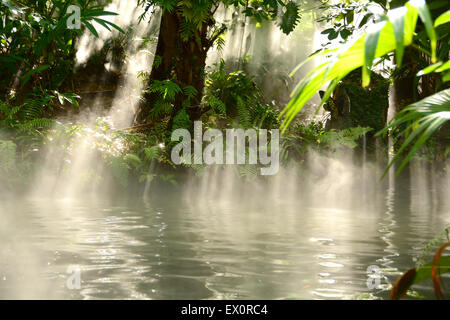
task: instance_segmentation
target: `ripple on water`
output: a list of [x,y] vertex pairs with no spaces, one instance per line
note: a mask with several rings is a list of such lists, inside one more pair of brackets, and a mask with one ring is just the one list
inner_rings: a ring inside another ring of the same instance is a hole
[[[416,242],[428,240],[427,236],[442,231],[439,219],[426,219],[420,227],[425,235],[418,240],[416,236],[417,230],[411,231],[408,219],[398,220],[394,234],[374,223],[367,225],[366,212],[347,211],[339,213],[301,210],[297,206],[289,210],[272,211],[268,214],[262,210],[257,211],[218,207],[212,212],[167,205],[157,210],[146,207],[111,207],[104,210],[95,207],[67,205],[62,208],[47,206],[42,208],[32,205],[5,211],[9,226],[2,220],[1,231],[11,232],[14,237],[5,237],[0,245],[0,297],[12,297],[18,284],[27,289],[26,280],[37,275],[43,289],[35,294],[55,293],[56,298],[117,299],[137,298],[142,299],[218,299],[227,298],[260,299],[298,298],[341,299],[347,298],[372,299],[378,297],[366,288],[367,266],[378,264],[383,273],[391,282],[403,271],[413,266],[412,255],[417,255],[421,248]],[[61,290],[67,278],[66,270],[68,265],[80,265],[82,272],[82,290],[77,293]],[[374,214],[370,221],[383,218],[384,210]],[[406,210],[392,213],[392,219],[410,212]],[[30,266],[33,274],[27,274],[21,265]]]

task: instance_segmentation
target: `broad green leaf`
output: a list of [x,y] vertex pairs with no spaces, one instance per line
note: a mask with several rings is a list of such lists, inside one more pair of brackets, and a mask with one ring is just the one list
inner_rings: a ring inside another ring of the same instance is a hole
[[404,50],[404,34],[405,16],[407,12],[407,7],[400,7],[393,10],[389,11],[388,16],[389,20],[393,27],[396,40],[396,63],[398,67],[401,67]]
[[[389,168],[399,159],[401,155],[407,148],[411,148],[408,153],[403,159],[397,171],[398,174],[412,158],[412,157],[435,132],[450,120],[450,89],[446,89],[419,101],[409,106],[400,112],[387,127],[381,132],[385,132],[390,128],[394,128],[404,124],[408,124],[407,128],[401,134],[406,134],[406,138],[394,157],[385,170],[384,175],[388,172]],[[413,141],[417,138],[416,142]]]
[[443,62],[442,66],[438,67],[435,71],[436,72],[442,72],[450,69],[450,61],[448,61],[444,63]]
[[440,61],[440,62],[434,64],[427,67],[423,69],[417,73],[417,76],[420,76],[428,74],[433,72],[437,73],[445,71],[450,69],[450,61],[448,61],[444,63]]
[[[430,262],[420,268],[414,268],[407,271],[400,277],[396,281],[392,289],[390,299],[395,300],[399,299],[406,294],[409,288],[414,285],[433,278],[432,271],[433,262]],[[438,269],[440,274],[446,273],[450,271],[450,256],[445,256],[440,258]]]
[[437,39],[435,31],[433,25],[433,21],[428,6],[424,0],[410,0],[406,5],[410,5],[417,9],[420,17],[425,26],[426,31],[430,40],[431,46],[431,52],[432,56],[431,59],[434,64],[436,61],[436,49]]
[[[376,32],[367,40],[367,52],[366,49],[366,35],[364,34],[355,39],[349,41],[330,56],[324,64],[320,64],[314,71],[306,76],[300,82],[292,93],[292,98],[284,110],[280,113],[280,117],[284,117],[281,128],[284,133],[290,123],[307,102],[322,88],[334,80],[340,79],[351,71],[363,66],[366,67],[365,62],[366,60],[370,66],[375,58],[381,57],[397,49],[398,38],[396,38],[393,24],[382,21],[375,28]],[[412,43],[414,32],[416,26],[418,15],[418,11],[417,6],[407,5],[404,17],[404,28],[403,45],[407,46]],[[371,60],[373,46],[376,52]],[[365,78],[365,84],[367,84],[368,73]],[[375,36],[378,32],[378,38]],[[366,59],[366,52],[368,57]]]
[[442,81],[445,82],[446,82],[450,81],[450,71],[448,72],[446,72],[442,77]]
[[370,77],[371,69],[373,65],[373,61],[375,57],[376,51],[378,46],[378,42],[381,31],[384,27],[386,25],[386,21],[382,21],[382,22],[375,24],[368,32],[365,38],[364,53],[364,65],[362,73],[362,86],[367,87],[370,82]]
[[[432,262],[425,264],[422,268],[420,268],[416,271],[416,275],[414,278],[413,285],[428,280],[432,278],[431,270],[432,264]],[[450,256],[445,256],[440,259],[440,261],[439,270],[441,274],[446,273],[450,271]]]
[[435,20],[434,27],[437,27],[443,24],[450,22],[450,10],[449,10],[442,14]]

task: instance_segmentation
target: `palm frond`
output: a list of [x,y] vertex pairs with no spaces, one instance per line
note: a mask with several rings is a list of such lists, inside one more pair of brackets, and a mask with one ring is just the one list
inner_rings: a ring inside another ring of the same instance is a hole
[[[412,0],[402,7],[391,10],[384,20],[371,26],[367,32],[354,39],[349,41],[341,48],[334,52],[328,52],[327,61],[321,64],[305,76],[299,83],[292,94],[292,99],[279,116],[284,118],[281,128],[284,133],[295,117],[309,100],[324,86],[328,86],[326,93],[322,99],[320,107],[326,102],[337,83],[350,72],[363,66],[363,86],[369,85],[370,79],[370,72],[374,59],[384,56],[390,52],[396,51],[397,57],[401,62],[404,47],[412,44],[416,24],[419,16],[424,23],[431,43],[432,53],[432,61],[435,57],[435,49],[436,35],[433,28],[428,8],[424,0]],[[320,52],[308,58],[310,59],[324,54]]]
[[408,106],[399,113],[395,117],[384,130],[378,134],[386,133],[390,130],[406,125],[406,128],[400,133],[405,136],[405,140],[386,169],[385,174],[394,163],[399,160],[402,152],[410,148],[407,154],[403,159],[397,171],[398,174],[411,159],[415,153],[419,150],[430,137],[450,119],[450,89],[446,89]]

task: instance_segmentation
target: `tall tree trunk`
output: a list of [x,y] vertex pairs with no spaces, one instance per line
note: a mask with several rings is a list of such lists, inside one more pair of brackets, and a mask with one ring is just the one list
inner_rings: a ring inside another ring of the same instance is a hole
[[[166,10],[162,14],[155,60],[150,76],[150,83],[155,80],[169,80],[174,81],[182,90],[187,86],[191,86],[195,88],[197,92],[196,96],[190,98],[189,105],[186,109],[191,121],[197,120],[200,118],[202,111],[200,107],[201,97],[204,85],[205,71],[207,53],[212,44],[212,40],[209,40],[207,36],[209,23],[203,23],[201,30],[196,29],[191,37],[186,41],[181,38],[180,26],[183,18],[177,11],[170,12]],[[138,113],[137,122],[142,123],[146,122],[149,114],[155,102],[161,97],[156,93],[147,93]],[[169,129],[171,129],[174,116],[185,107],[185,102],[188,98],[183,90],[175,96],[174,105],[169,122]]]
[[418,70],[417,61],[411,56],[414,52],[412,48],[406,48],[405,51],[401,69],[398,75],[394,77],[395,106],[396,112],[397,113],[399,112],[408,105],[414,102],[414,91],[417,90],[414,82],[415,76]]

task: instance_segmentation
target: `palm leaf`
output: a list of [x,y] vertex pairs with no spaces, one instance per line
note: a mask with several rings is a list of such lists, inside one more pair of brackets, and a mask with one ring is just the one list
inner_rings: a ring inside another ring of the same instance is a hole
[[363,86],[367,86],[370,81],[370,69],[375,58],[381,57],[392,51],[396,52],[397,60],[401,63],[404,47],[412,44],[414,33],[419,15],[423,22],[431,44],[432,60],[436,60],[436,35],[428,8],[424,0],[412,0],[403,7],[390,11],[385,19],[369,28],[368,32],[349,42],[329,57],[326,62],[313,69],[297,86],[292,93],[293,98],[279,116],[284,118],[281,128],[283,133],[308,101],[323,87],[328,85],[327,93],[322,100],[322,104],[328,99],[332,89],[345,75],[358,68],[363,67]]
[[411,149],[402,161],[400,166],[397,171],[398,174],[412,158],[412,157],[435,132],[445,123],[450,120],[450,89],[446,89],[417,102],[403,109],[380,134],[386,133],[389,129],[397,128],[404,124],[408,124],[405,130],[402,131],[406,138],[397,153],[388,165],[384,174],[386,174],[389,169],[400,157],[403,151],[410,147]]
[[435,20],[434,27],[437,27],[443,24],[450,22],[450,10],[447,11],[441,15]]

